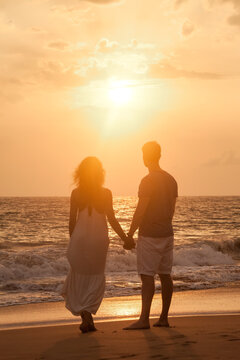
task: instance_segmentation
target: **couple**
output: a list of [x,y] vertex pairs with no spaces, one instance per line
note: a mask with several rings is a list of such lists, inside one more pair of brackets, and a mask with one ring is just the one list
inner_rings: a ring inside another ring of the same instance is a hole
[[161,149],[159,144],[155,142],[148,142],[142,147],[144,164],[149,169],[149,174],[143,178],[140,184],[138,193],[139,199],[127,237],[123,231],[115,216],[113,208],[112,194],[110,190],[103,187],[104,173],[101,162],[96,157],[87,157],[80,164],[74,173],[74,181],[77,186],[72,192],[70,203],[70,217],[69,224],[70,240],[67,252],[67,257],[70,264],[70,269],[65,282],[63,290],[66,306],[73,314],[83,319],[79,329],[83,332],[96,331],[91,314],[96,314],[104,295],[105,283],[105,277],[104,273],[107,253],[109,244],[107,222],[106,218],[114,230],[122,240],[124,249],[131,250],[136,246],[133,237],[135,230],[139,229],[139,235],[137,243],[137,267],[142,283],[142,310],[139,320],[124,329],[128,330],[145,329],[149,328],[149,317],[151,304],[155,289],[154,278],[155,274],[159,275],[162,287],[162,311],[159,319],[153,326],[168,326],[168,312],[171,301],[173,289],[171,274],[173,255],[173,235],[172,222],[177,194],[177,184],[173,177],[159,167],[159,161],[161,154]]

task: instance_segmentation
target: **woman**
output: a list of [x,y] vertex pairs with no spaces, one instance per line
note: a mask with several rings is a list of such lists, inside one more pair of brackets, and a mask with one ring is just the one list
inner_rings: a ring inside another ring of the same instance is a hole
[[67,252],[67,257],[70,264],[70,269],[64,285],[63,292],[67,308],[71,311],[73,315],[81,316],[82,320],[80,327],[81,332],[96,331],[93,320],[92,314],[96,314],[103,298],[105,286],[105,275],[104,275],[107,251],[109,246],[108,231],[106,217],[114,230],[124,242],[124,248],[129,249],[133,248],[134,244],[127,238],[115,217],[112,202],[112,195],[111,191],[103,187],[104,177],[104,171],[101,162],[95,157],[86,157],[77,168],[74,175],[74,182],[77,187],[72,191],[70,203],[70,213],[69,226],[70,240]]

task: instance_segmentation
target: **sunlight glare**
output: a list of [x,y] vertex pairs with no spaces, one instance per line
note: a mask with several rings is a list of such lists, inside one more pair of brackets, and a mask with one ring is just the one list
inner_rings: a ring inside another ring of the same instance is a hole
[[131,101],[132,95],[132,90],[125,81],[111,81],[109,84],[108,90],[108,94],[109,98],[113,104],[117,106],[121,106],[125,105]]

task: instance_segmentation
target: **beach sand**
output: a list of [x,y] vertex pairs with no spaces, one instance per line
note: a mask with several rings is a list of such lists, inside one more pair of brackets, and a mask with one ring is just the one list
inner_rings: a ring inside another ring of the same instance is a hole
[[[170,320],[171,328],[152,328],[148,330],[130,331],[121,330],[133,321],[129,318],[135,318],[140,309],[140,297],[136,296],[104,299],[96,320],[97,332],[84,334],[79,331],[79,319],[72,316],[64,307],[64,302],[23,305],[0,308],[0,359],[29,359],[33,360],[54,359],[99,359],[103,360],[118,359],[210,359],[238,359],[240,352],[240,288],[226,288],[179,292],[174,294]],[[159,293],[154,298],[151,316],[155,317],[159,311],[161,304]],[[153,325],[154,319],[150,319]]]
[[97,325],[98,331],[93,333],[81,334],[77,325],[65,325],[0,331],[0,359],[29,359],[33,360],[54,359],[99,359],[103,360],[118,359],[209,359],[238,359],[240,347],[240,316],[236,315],[213,316],[179,317],[171,319],[172,328],[152,328],[148,330],[131,331],[121,330],[131,321],[122,321],[99,323]]

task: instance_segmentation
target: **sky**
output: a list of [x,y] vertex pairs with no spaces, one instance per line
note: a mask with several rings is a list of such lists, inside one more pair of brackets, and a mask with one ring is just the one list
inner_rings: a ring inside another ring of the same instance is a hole
[[161,167],[173,175],[179,184],[179,195],[240,195],[240,0],[88,0],[0,0],[0,196],[68,196],[73,188],[72,177],[73,171],[85,156],[99,156],[106,173],[106,186],[112,190],[114,195],[136,195],[141,178],[147,174],[147,169],[143,166],[141,148],[146,141],[158,141],[162,148]]

